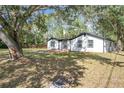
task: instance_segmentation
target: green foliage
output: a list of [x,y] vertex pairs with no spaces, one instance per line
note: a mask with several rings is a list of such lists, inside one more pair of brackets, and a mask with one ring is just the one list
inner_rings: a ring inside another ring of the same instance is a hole
[[68,39],[73,37],[81,33],[82,32],[86,32],[88,31],[85,23],[83,19],[83,15],[78,12],[76,8],[76,7],[67,6],[63,6],[56,9],[56,11],[55,16],[51,17],[51,18],[49,22],[50,26],[49,24],[49,27],[47,35],[49,38],[52,37],[62,39]]
[[48,30],[47,29],[47,23],[46,25],[48,18],[47,20],[48,16],[43,14],[40,14],[32,16],[36,18],[34,19],[35,20],[29,19],[33,21],[31,23],[27,23],[24,29],[23,30],[24,34],[23,32],[24,36],[23,34],[23,40],[22,41],[24,47],[25,45],[25,44],[29,47],[32,45],[36,46],[39,45],[45,45],[46,43],[46,39],[45,34]]
[[[27,30],[28,32],[30,28],[30,31],[33,24],[29,24],[28,21],[32,16],[37,18],[38,20],[38,21],[34,23],[38,26],[36,27],[40,27],[41,26],[42,28],[43,33],[45,30],[46,32],[47,26],[43,24],[44,22],[45,24],[44,19],[44,18],[39,16],[37,17],[38,16],[33,14],[37,13],[40,9],[47,8],[46,6],[32,6],[34,5],[30,6],[4,6],[4,5],[0,7],[1,11],[0,14],[1,12],[0,17],[0,23],[3,27],[3,29],[2,29],[11,39],[12,40],[14,41],[19,48],[19,49],[23,49],[21,47],[24,42],[25,41],[33,42],[31,41],[33,40],[24,40],[25,34],[30,35],[25,32]],[[39,20],[39,24],[38,23]],[[41,23],[42,21],[43,23]],[[39,25],[40,23],[41,25]]]
[[7,48],[7,47],[1,40],[0,43],[0,48]]
[[49,14],[41,13],[41,9],[46,8],[46,6],[0,6],[0,9],[1,13],[5,16],[0,16],[0,24],[4,26],[4,31],[14,39],[22,43],[22,44],[26,43],[33,44],[44,44],[46,43],[46,39],[50,37],[63,38],[71,38],[81,33],[81,32],[85,32],[89,31],[87,26],[88,22],[92,25],[91,29],[95,32],[93,33],[98,33],[105,37],[110,38],[114,40],[118,40],[118,39],[124,42],[124,7],[122,6],[87,6],[83,5],[85,6],[54,6],[48,7],[47,5],[47,9],[54,9],[55,11],[51,14]]

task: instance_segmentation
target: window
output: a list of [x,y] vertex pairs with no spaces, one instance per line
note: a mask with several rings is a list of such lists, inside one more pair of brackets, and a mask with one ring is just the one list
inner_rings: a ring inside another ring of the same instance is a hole
[[62,43],[63,47],[63,49],[67,49],[67,41],[63,41]]
[[55,41],[51,41],[51,47],[55,47]]
[[77,46],[78,48],[82,48],[82,40],[78,40],[77,42]]
[[93,40],[88,40],[88,48],[93,48]]

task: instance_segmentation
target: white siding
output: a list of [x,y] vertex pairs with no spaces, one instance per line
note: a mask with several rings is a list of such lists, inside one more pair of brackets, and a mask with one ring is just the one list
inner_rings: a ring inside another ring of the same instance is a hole
[[[96,36],[86,35],[87,36],[81,35],[83,36],[80,36],[76,38],[71,40],[67,40],[67,49],[73,51],[80,51],[84,52],[82,51],[87,52],[104,52],[102,51],[107,52],[113,51],[115,46],[114,47],[114,43],[110,44],[112,42],[108,40],[103,40],[102,38],[94,37]],[[48,49],[58,49],[63,50],[63,43],[62,42],[64,41],[59,41],[55,39],[51,39],[53,40],[49,40],[48,43]],[[93,40],[93,48],[88,48],[88,40]],[[78,40],[82,40],[82,48],[77,47],[77,44]],[[51,41],[55,41],[55,47],[53,47],[55,48],[51,47]],[[103,45],[104,42],[104,47]],[[110,46],[111,44],[111,48]]]
[[[83,35],[81,36],[76,38],[72,40],[71,41],[71,51],[86,51],[86,46],[87,40],[85,36]],[[78,48],[77,45],[78,40],[82,40],[82,48]]]
[[[59,46],[57,45],[59,44],[58,40],[52,39],[50,40],[49,40],[47,44],[47,48],[50,50],[51,49],[58,49]],[[55,47],[51,47],[51,41],[55,41]]]
[[[51,49],[58,49],[62,50],[63,48],[63,46],[62,41],[59,41],[55,39],[50,39],[52,40],[49,40],[47,44],[47,48],[50,50]],[[67,40],[67,49],[70,50],[71,45],[70,44],[70,40]],[[51,47],[51,42],[54,41],[55,41],[55,47]]]
[[[87,46],[87,51],[85,52],[103,52],[103,39],[95,37],[88,35],[87,38],[87,40],[93,40],[93,48],[88,48]],[[87,44],[88,46],[88,43]]]
[[[103,39],[98,38],[93,36],[87,35],[86,36],[82,35],[82,36],[76,38],[72,40],[71,41],[71,51],[78,51],[91,52],[103,52]],[[93,48],[89,48],[87,47],[88,45],[88,40],[93,40]],[[77,46],[77,42],[78,40],[82,40],[83,42],[82,44],[82,48],[78,48]]]
[[104,40],[104,50],[105,52],[109,51],[109,46],[110,48],[109,44],[110,46],[110,41],[106,40]]
[[105,40],[104,46],[104,50],[107,52],[114,51],[115,50],[115,46],[113,42],[108,40]]
[[[62,42],[64,41],[59,41],[59,46],[60,44],[59,49],[63,50],[61,49],[65,49],[63,47],[63,43]],[[67,49],[70,50],[70,40],[65,41],[67,42]]]

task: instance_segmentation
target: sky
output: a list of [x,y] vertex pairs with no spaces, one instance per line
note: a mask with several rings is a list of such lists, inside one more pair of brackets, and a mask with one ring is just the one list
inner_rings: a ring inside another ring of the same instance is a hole
[[41,13],[47,14],[51,14],[55,12],[55,10],[53,9],[44,9],[46,10],[41,10]]

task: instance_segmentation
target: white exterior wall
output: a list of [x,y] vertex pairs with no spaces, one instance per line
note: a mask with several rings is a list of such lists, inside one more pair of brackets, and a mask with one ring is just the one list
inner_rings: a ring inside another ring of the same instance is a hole
[[110,41],[106,40],[104,40],[104,51],[107,52],[109,51],[109,46],[110,48],[109,44],[110,46]]
[[[62,50],[63,48],[63,46],[62,41],[59,41],[55,39],[50,39],[52,40],[49,40],[47,44],[47,48],[50,50],[51,49],[58,49]],[[71,46],[70,45],[70,40],[67,40],[67,48],[69,51]],[[51,41],[55,41],[55,47],[51,47]]]
[[[95,37],[88,35],[87,38],[87,40],[93,40],[93,48],[88,48],[87,46],[87,51],[85,52],[103,52],[103,39]],[[87,44],[88,44],[88,43],[87,42]]]
[[115,46],[113,42],[108,40],[105,40],[104,47],[105,52],[115,51],[113,50],[115,50]]
[[[104,52],[102,51],[107,52],[113,51],[115,46],[114,47],[114,43],[113,42],[111,48],[110,46],[110,42],[112,41],[106,40],[101,39],[103,38],[93,37],[95,36],[85,35],[87,36],[81,35],[83,36],[80,36],[76,38],[71,40],[67,40],[67,49],[73,51],[80,51],[84,52],[82,51],[87,52]],[[47,44],[48,49],[56,49],[63,50],[63,46],[62,41],[59,41],[55,39],[52,39],[48,41],[48,46]],[[88,48],[88,40],[93,40],[93,48]],[[77,42],[78,40],[82,40],[82,48],[78,48],[77,46]],[[55,41],[55,47],[54,48],[49,45],[51,45],[51,41]],[[104,45],[103,47],[103,43],[104,41]],[[103,48],[104,46],[104,50]]]
[[[72,40],[71,41],[71,51],[78,51],[91,52],[103,52],[103,39],[102,39],[88,35],[84,36],[84,35],[81,36],[76,38]],[[89,48],[87,47],[88,45],[88,40],[93,40],[93,48]],[[78,40],[82,40],[83,41],[82,44],[82,48],[78,48],[77,46],[77,42]]]
[[[64,41],[59,41],[59,45],[60,45],[59,49],[62,50],[63,48],[63,43],[62,42]],[[67,49],[70,49],[70,42],[71,41],[67,40]]]
[[[76,38],[72,40],[71,41],[71,51],[86,51],[87,41],[86,36],[85,38],[83,34],[82,36]],[[78,48],[77,45],[78,40],[82,40],[82,48]]]
[[[52,39],[48,41],[47,46],[47,47],[49,50],[54,49],[58,49],[59,46],[57,45],[59,44],[58,40]],[[55,47],[51,47],[51,41],[55,41]]]

